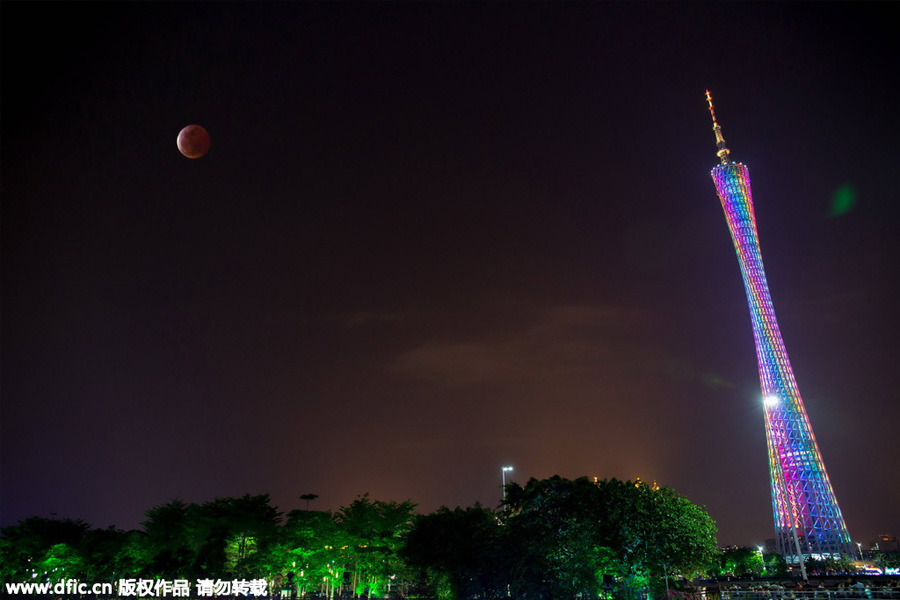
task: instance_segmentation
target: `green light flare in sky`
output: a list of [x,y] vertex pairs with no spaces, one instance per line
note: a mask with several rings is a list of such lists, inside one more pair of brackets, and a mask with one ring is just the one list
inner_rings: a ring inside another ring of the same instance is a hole
[[849,184],[845,184],[833,192],[828,216],[833,217],[842,216],[852,210],[856,203],[856,190]]

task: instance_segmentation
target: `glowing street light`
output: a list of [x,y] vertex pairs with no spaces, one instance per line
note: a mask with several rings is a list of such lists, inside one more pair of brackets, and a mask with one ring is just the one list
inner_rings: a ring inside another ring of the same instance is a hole
[[505,466],[501,468],[502,478],[503,499],[505,500],[506,473],[513,471],[513,466]]

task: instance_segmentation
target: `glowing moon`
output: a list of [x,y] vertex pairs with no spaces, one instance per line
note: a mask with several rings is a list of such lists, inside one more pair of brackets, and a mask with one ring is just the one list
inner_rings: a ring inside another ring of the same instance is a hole
[[210,138],[208,132],[201,126],[192,124],[183,128],[178,135],[177,140],[177,146],[180,152],[185,156],[192,159],[200,158],[209,150],[210,144]]

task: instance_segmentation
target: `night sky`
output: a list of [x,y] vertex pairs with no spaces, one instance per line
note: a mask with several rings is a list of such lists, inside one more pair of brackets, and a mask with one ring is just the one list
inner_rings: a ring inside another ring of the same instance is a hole
[[[136,528],[146,509],[179,498],[188,502],[267,492],[282,511],[305,507],[300,494],[319,494],[310,508],[337,510],[365,492],[381,500],[414,500],[421,510],[500,502],[501,465],[514,465],[511,481],[560,476],[656,480],[706,507],[718,524],[720,544],[760,544],[773,533],[762,406],[750,319],[738,263],[709,171],[718,161],[704,90],[710,89],[733,157],[749,166],[765,266],[781,330],[827,469],[853,539],[867,545],[880,533],[900,534],[900,348],[900,250],[898,42],[893,4],[639,3],[4,3],[2,9],[2,365],[0,522],[5,526],[31,515],[82,518],[97,527]],[[213,141],[208,155],[192,161],[178,153],[175,136],[191,122],[205,126]]]

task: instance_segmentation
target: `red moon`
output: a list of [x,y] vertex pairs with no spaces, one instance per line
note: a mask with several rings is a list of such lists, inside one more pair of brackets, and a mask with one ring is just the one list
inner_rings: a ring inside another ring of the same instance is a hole
[[209,150],[210,144],[210,138],[208,132],[201,126],[192,124],[183,128],[178,135],[177,140],[177,146],[180,152],[185,156],[192,159],[200,158]]

